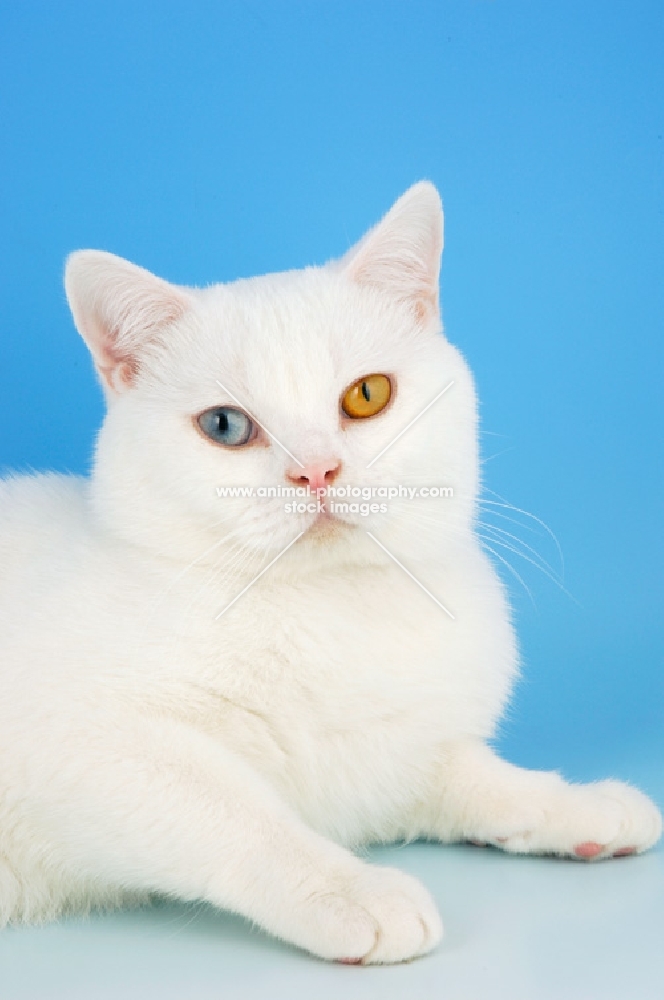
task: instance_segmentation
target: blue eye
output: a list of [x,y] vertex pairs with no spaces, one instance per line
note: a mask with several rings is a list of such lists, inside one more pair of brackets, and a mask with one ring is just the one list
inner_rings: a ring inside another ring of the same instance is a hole
[[235,447],[245,445],[252,436],[254,425],[248,416],[241,410],[230,407],[215,407],[203,412],[198,418],[198,423],[203,433],[213,441],[223,445]]

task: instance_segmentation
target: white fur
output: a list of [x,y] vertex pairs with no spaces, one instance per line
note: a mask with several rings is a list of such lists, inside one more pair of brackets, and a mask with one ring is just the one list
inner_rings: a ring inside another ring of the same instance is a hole
[[[443,933],[436,907],[423,887],[404,874],[361,863],[348,848],[397,838],[476,839],[510,850],[572,854],[579,842],[601,843],[603,857],[629,846],[644,851],[661,835],[660,813],[641,793],[615,782],[573,788],[554,775],[525,772],[499,760],[488,747],[515,678],[517,659],[505,593],[474,532],[478,477],[476,404],[471,376],[459,352],[442,336],[437,306],[443,211],[434,187],[423,182],[406,193],[383,220],[340,263],[199,290],[176,288],[109,254],[83,250],[69,259],[65,285],[75,320],[94,356],[109,402],[90,481],[53,475],[10,479],[0,485],[0,921],[41,920],[69,908],[124,904],[156,892],[211,902],[244,914],[272,933],[326,958],[392,963],[431,950]],[[387,514],[347,515],[347,526],[312,531],[313,514],[286,515],[283,499],[218,499],[216,486],[284,484],[294,461],[271,437],[235,451],[212,444],[194,427],[194,417],[209,406],[234,404],[234,396],[304,464],[332,456],[341,463],[340,483],[453,486],[454,499],[392,502]],[[393,375],[398,391],[385,412],[367,421],[341,420],[338,398],[354,379],[375,372]],[[452,380],[455,384],[369,470],[366,465]],[[450,619],[365,532],[367,528],[455,617]],[[306,534],[220,617],[216,617],[301,530]]]

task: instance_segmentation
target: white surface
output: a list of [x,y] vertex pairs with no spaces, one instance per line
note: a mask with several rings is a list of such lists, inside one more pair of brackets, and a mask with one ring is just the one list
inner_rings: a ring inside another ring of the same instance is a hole
[[0,933],[0,997],[4,1000],[43,1000],[47,998],[147,1000],[154,998],[295,998],[350,1000],[435,997],[444,1000],[600,1000],[661,1000],[664,996],[664,853],[661,847],[647,855],[594,864],[558,860],[509,857],[490,849],[417,844],[373,850],[369,855],[382,863],[394,864],[422,878],[439,902],[447,933],[437,953],[408,965],[364,968],[325,965],[252,929],[241,919],[203,907],[164,903],[139,911],[96,915],[86,920],[71,919],[40,928],[12,928]]

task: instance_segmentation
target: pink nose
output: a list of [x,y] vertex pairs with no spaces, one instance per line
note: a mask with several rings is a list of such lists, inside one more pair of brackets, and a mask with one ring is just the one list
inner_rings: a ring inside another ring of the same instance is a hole
[[286,471],[286,478],[297,486],[304,487],[308,484],[312,492],[316,491],[332,484],[337,477],[341,469],[341,462],[336,459],[312,461],[303,467],[292,467]]

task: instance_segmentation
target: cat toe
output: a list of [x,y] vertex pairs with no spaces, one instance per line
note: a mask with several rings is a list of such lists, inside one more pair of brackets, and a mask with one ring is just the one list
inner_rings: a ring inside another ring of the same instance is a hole
[[594,786],[602,796],[604,800],[620,807],[621,823],[615,837],[606,845],[610,856],[619,857],[642,852],[650,848],[660,839],[662,831],[662,816],[656,805],[643,793],[627,784],[616,781],[603,781]]
[[592,841],[588,841],[577,845],[576,845],[573,850],[574,855],[581,859],[590,860],[595,858],[601,854],[604,850],[604,845]]
[[378,931],[374,947],[363,958],[364,964],[382,964],[404,962],[424,954],[433,949],[442,937],[443,927],[437,908],[426,889],[416,880],[402,872],[391,869],[378,869],[372,872],[365,885],[361,887],[361,903],[371,914],[377,923]]
[[328,887],[306,898],[303,925],[309,940],[304,947],[323,958],[346,965],[401,963],[413,959],[431,950],[442,937],[442,924],[436,907],[428,892],[417,880],[398,870],[365,865],[361,869],[330,876]]

